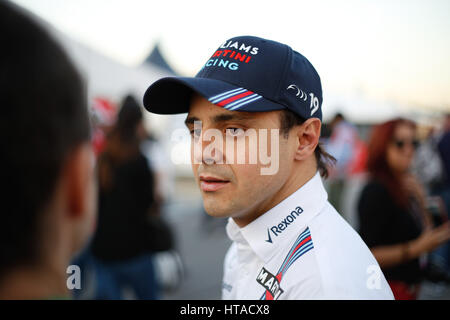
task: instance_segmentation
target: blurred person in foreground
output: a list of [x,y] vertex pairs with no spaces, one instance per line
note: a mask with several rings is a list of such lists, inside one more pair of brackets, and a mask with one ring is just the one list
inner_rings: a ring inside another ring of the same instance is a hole
[[369,143],[369,154],[367,168],[370,175],[369,181],[362,191],[358,205],[361,237],[371,249],[382,269],[391,287],[396,299],[416,299],[420,289],[420,284],[425,275],[425,264],[420,258],[437,247],[450,239],[450,226],[447,222],[438,227],[433,228],[430,216],[426,210],[424,190],[418,181],[409,171],[417,145],[415,124],[409,120],[401,119],[395,119],[377,126],[373,130]]
[[149,215],[152,205],[155,205],[155,196],[154,177],[147,160],[140,150],[140,144],[145,135],[142,112],[136,100],[131,96],[127,96],[124,100],[119,111],[116,123],[108,134],[104,150],[100,155],[98,164],[99,178],[99,212],[98,227],[92,243],[92,253],[99,262],[97,299],[122,299],[125,286],[131,289],[138,299],[156,299],[158,295],[158,289],[153,258],[151,250],[152,241],[149,226]]
[[113,125],[117,114],[116,105],[108,99],[101,97],[96,97],[91,101],[90,112],[92,127],[92,140],[93,146],[96,156],[97,156],[102,152],[106,142],[106,137],[110,129]]
[[0,123],[0,164],[1,168],[0,181],[2,185],[1,202],[2,210],[0,240],[0,299],[51,299],[70,298],[70,293],[67,286],[69,261],[85,244],[94,229],[96,202],[94,164],[94,155],[90,142],[90,133],[85,86],[76,70],[61,47],[27,14],[17,7],[6,2],[0,2],[0,29],[4,46],[0,52],[0,104],[1,108]]

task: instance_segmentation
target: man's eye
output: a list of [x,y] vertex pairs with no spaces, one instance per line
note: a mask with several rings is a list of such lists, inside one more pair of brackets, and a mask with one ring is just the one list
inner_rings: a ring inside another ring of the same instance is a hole
[[200,137],[201,133],[201,129],[192,129],[194,130],[190,130],[190,132],[191,136],[196,137]]
[[244,129],[240,128],[227,128],[226,131],[227,135],[234,136],[240,136],[244,134]]

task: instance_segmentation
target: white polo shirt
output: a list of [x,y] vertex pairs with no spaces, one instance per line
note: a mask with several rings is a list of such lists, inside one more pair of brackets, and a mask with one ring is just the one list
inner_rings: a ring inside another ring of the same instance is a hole
[[231,217],[226,228],[228,235],[233,242],[225,257],[222,293],[223,299],[261,299],[265,300],[280,299],[393,299],[393,294],[377,262],[361,238],[330,204],[327,200],[327,193],[323,186],[319,172],[311,180],[283,201],[243,228],[239,228]]

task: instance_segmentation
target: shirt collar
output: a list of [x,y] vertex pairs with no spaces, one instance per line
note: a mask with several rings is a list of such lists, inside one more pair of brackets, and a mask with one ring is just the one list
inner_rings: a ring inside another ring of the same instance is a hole
[[272,256],[276,253],[284,242],[298,236],[304,225],[306,227],[308,222],[323,209],[327,201],[327,193],[324,187],[319,173],[317,172],[308,182],[284,200],[243,228],[239,228],[231,217],[229,220],[226,228],[228,236],[231,240],[239,243],[247,242],[252,249],[264,262],[268,262]]

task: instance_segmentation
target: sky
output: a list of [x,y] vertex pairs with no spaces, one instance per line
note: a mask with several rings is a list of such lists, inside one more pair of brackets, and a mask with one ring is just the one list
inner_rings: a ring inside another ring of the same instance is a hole
[[187,76],[194,76],[219,45],[229,38],[241,35],[253,35],[285,43],[304,55],[312,62],[321,77],[323,90],[346,95],[363,95],[371,99],[433,110],[450,110],[450,0],[333,0],[297,1],[277,0],[208,1],[94,0],[13,0],[46,20],[71,37],[120,62],[132,66],[141,64],[156,43],[160,44],[162,51],[171,66],[180,73]]

